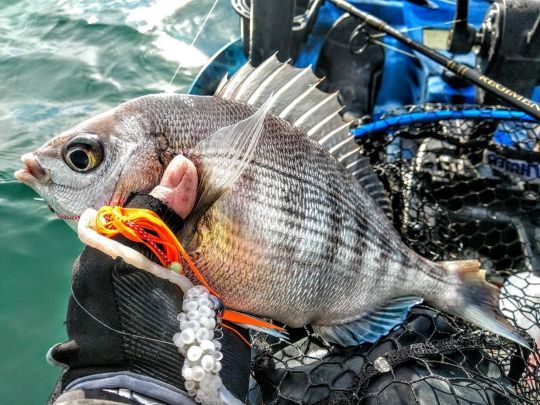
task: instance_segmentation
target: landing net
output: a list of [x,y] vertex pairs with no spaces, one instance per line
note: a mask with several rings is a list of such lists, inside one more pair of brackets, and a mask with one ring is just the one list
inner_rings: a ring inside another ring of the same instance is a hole
[[[501,287],[501,308],[515,326],[533,341],[540,333],[540,126],[504,108],[494,107],[425,105],[412,107],[365,121],[372,127],[356,130],[362,154],[369,157],[391,200],[395,225],[408,245],[423,256],[435,261],[446,260],[479,259],[489,281]],[[346,349],[328,345],[311,334],[309,329],[291,330],[292,344],[285,344],[261,335],[255,336],[254,355],[249,403],[271,403],[454,404],[463,403],[486,404],[540,404],[540,384],[539,351],[529,352],[508,341],[427,306],[421,305],[413,308],[404,324],[376,343]],[[376,121],[384,121],[384,125],[371,125]]]

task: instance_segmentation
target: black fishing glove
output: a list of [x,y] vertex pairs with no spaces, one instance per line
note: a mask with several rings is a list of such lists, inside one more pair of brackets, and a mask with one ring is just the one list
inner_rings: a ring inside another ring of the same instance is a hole
[[[172,403],[176,404],[194,403],[184,391],[184,382],[181,372],[184,359],[172,342],[172,336],[179,331],[179,323],[176,317],[182,307],[183,293],[177,286],[126,264],[119,258],[115,260],[96,249],[87,246],[74,265],[72,289],[66,321],[69,340],[51,348],[48,354],[49,361],[63,366],[64,370],[48,402],[57,404],[72,403],[108,403]],[[250,349],[237,337],[225,329],[222,338],[223,367],[220,375],[226,388],[239,399],[244,400],[248,389],[250,365]],[[155,212],[175,234],[181,228],[183,221],[178,215],[157,199],[150,196],[136,195],[126,203],[126,207],[146,208]],[[130,241],[119,235],[116,240],[141,252],[152,259],[152,253],[141,244]]]

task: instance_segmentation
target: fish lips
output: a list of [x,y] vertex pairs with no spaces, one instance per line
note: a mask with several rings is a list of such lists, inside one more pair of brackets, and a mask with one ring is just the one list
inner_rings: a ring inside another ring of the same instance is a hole
[[21,162],[25,165],[22,169],[17,170],[14,174],[15,178],[21,182],[31,187],[33,187],[39,184],[47,184],[51,179],[50,171],[42,167],[35,157],[32,153],[28,153],[21,156]]

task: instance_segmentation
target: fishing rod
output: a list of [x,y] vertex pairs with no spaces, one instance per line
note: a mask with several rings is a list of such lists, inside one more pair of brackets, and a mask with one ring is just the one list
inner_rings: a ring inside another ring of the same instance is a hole
[[436,62],[460,77],[485,90],[492,93],[509,104],[525,112],[540,121],[540,104],[533,101],[508,88],[478,71],[455,61],[412,39],[385,22],[370,14],[356,8],[349,3],[343,0],[330,0],[335,6],[352,15],[364,21],[367,25],[392,37],[416,51]]

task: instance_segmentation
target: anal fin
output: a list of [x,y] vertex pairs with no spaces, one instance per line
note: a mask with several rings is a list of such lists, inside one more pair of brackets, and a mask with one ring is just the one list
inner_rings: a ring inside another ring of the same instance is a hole
[[394,299],[366,313],[359,319],[350,323],[330,325],[325,326],[321,325],[313,325],[314,332],[329,342],[337,344],[345,347],[357,345],[365,343],[374,343],[387,334],[396,326],[402,324],[412,307],[422,302],[423,298],[408,296]]

